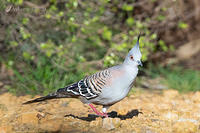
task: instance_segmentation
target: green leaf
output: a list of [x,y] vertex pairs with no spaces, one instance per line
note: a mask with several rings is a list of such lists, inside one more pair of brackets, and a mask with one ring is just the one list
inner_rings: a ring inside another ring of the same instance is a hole
[[165,20],[166,17],[163,15],[159,15],[158,17],[157,15],[157,20],[161,21]]
[[15,41],[10,41],[9,44],[14,47],[18,46],[18,43]]
[[164,46],[165,44],[166,43],[162,40],[159,40],[158,44],[161,46]]
[[11,66],[15,63],[11,60],[9,60],[8,63],[9,66]]
[[126,23],[130,26],[132,26],[134,23],[134,18],[130,17],[126,20]]
[[122,7],[123,10],[128,11],[132,11],[134,8],[132,5],[124,4]]
[[180,29],[184,29],[188,28],[188,24],[184,22],[180,21],[178,24],[178,26]]
[[47,50],[46,53],[47,56],[50,57],[52,56],[53,52],[52,50]]
[[169,45],[169,50],[171,51],[175,51],[175,49],[173,45]]
[[123,42],[125,43],[123,43],[120,45],[116,45],[115,49],[116,48],[117,49],[115,50],[122,51],[127,48],[127,43]]
[[29,18],[23,18],[22,20],[22,24],[26,25],[29,21]]
[[61,17],[64,15],[64,12],[60,11],[58,15]]
[[31,59],[31,55],[27,52],[23,52],[23,57],[28,60]]
[[75,8],[78,6],[78,2],[76,1],[75,2],[74,0],[73,5]]
[[139,21],[136,21],[136,27],[141,28],[143,28],[143,23]]
[[153,33],[150,37],[151,40],[153,40],[157,38],[157,37],[156,33]]
[[108,28],[106,27],[104,27],[102,35],[103,39],[110,41],[112,37],[112,31],[108,30]]
[[31,34],[27,32],[26,33],[23,27],[20,27],[20,32],[22,36],[23,39],[25,40],[31,37]]
[[45,13],[45,17],[48,19],[52,18],[51,17],[51,14],[47,13],[46,15]]
[[162,50],[166,52],[168,51],[168,48],[163,40],[159,40],[158,44],[159,44]]

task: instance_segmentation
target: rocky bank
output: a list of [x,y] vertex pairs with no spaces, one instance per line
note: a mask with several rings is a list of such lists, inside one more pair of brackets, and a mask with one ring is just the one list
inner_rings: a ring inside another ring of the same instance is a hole
[[[139,90],[124,99],[120,102],[114,105],[108,110],[110,117],[103,119],[94,115],[93,114],[88,106],[83,104],[78,99],[59,99],[26,105],[22,105],[23,102],[31,99],[31,96],[23,96],[17,97],[9,93],[0,94],[0,133],[19,132],[65,132],[74,133],[78,132],[97,133],[107,132],[116,133],[153,133],[193,133],[200,132],[200,92],[193,92],[185,94],[181,94],[174,90],[152,91]],[[100,110],[101,110],[101,106],[95,106]]]

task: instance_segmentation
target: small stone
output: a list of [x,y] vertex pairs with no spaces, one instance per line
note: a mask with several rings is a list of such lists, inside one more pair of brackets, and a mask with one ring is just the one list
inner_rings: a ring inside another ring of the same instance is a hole
[[108,130],[112,130],[115,129],[114,124],[113,126],[112,118],[104,118],[103,121],[103,126],[102,127]]
[[170,120],[177,120],[178,118],[178,114],[177,114],[173,112],[168,112],[164,114],[163,113],[163,117]]
[[143,88],[154,89],[161,90],[168,89],[168,87],[162,84],[160,84],[160,82],[162,79],[161,78],[149,79],[145,77],[142,77],[142,81],[141,84]]
[[40,112],[37,114],[37,118],[40,120],[45,117],[45,113]]
[[176,121],[178,122],[187,122],[185,121],[191,122],[195,124],[198,124],[198,121],[194,119],[181,118]]
[[120,118],[113,118],[112,121],[114,125],[115,128],[117,128],[121,126],[121,122]]
[[169,89],[168,88],[168,87],[164,85],[160,84],[156,84],[158,85],[154,85],[153,88],[159,90]]

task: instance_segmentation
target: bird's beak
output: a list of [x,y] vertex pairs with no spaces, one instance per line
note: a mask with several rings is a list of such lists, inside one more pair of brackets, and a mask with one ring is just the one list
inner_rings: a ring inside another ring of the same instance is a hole
[[141,61],[137,61],[138,65],[143,66],[143,65]]

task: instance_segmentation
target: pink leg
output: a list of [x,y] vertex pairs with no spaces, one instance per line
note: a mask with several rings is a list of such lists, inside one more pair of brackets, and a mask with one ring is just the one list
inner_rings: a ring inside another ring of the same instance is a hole
[[89,104],[89,105],[92,109],[98,116],[103,116],[101,117],[105,116],[107,118],[108,117],[107,113],[102,113],[97,110],[92,104]]
[[108,118],[108,117],[107,113],[103,113],[106,118]]

